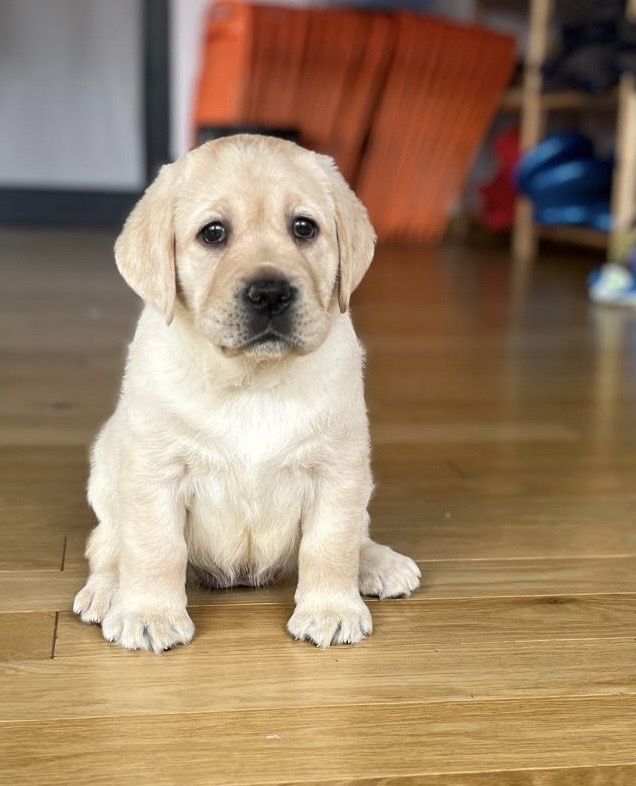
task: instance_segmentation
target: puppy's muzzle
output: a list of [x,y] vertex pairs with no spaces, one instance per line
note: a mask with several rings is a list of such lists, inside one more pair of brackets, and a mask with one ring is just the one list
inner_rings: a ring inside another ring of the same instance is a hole
[[284,278],[269,278],[249,281],[244,288],[243,299],[250,311],[262,317],[272,319],[281,315],[288,310],[296,297],[298,291]]
[[285,276],[277,276],[257,277],[246,282],[240,294],[244,315],[247,319],[247,329],[249,337],[247,346],[265,345],[274,344],[278,346],[283,344],[293,346],[296,341],[294,337],[294,311],[292,307],[297,299],[298,291]]

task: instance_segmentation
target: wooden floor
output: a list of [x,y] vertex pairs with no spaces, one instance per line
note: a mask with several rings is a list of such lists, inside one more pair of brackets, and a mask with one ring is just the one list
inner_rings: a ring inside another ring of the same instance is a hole
[[93,520],[84,500],[87,444],[115,401],[124,349],[138,305],[114,272],[109,234],[4,231],[0,235],[0,782],[9,785],[66,784],[371,783],[443,786],[630,786],[636,777],[636,315],[593,308],[584,299],[584,276],[590,265],[571,255],[542,260],[527,283],[511,289],[508,260],[499,252],[383,250],[355,302],[354,317],[369,350],[368,391],[378,489],[372,508],[374,534],[419,561],[425,577],[422,591],[409,600],[371,602],[376,633],[359,647],[321,651],[289,639],[284,628],[292,604],[292,587],[223,593],[192,592],[189,601],[198,632],[192,646],[159,656],[124,652],[104,643],[97,628],[79,624],[69,609],[84,576],[83,543]]

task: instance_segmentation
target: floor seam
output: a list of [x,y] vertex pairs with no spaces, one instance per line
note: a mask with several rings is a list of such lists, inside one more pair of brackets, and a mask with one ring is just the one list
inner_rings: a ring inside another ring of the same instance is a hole
[[58,631],[59,617],[60,611],[55,611],[55,617],[53,633],[53,637],[51,649],[50,659],[55,659],[55,655],[57,639]]
[[65,569],[66,556],[67,548],[67,536],[64,536],[61,563],[60,570],[62,573]]

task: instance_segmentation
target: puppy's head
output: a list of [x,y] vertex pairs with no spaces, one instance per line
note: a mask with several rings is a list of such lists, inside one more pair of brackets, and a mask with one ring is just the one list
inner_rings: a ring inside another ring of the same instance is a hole
[[125,280],[144,300],[159,309],[169,323],[173,317],[176,300],[188,311],[195,327],[226,354],[248,353],[276,358],[287,352],[307,353],[317,348],[327,335],[335,314],[348,308],[349,299],[371,262],[376,238],[365,209],[343,179],[331,159],[306,150],[290,142],[262,136],[234,136],[208,143],[163,168],[130,215],[115,245],[116,264]]

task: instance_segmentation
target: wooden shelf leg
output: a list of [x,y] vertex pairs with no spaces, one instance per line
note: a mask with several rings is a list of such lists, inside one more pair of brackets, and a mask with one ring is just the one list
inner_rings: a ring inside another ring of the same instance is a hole
[[538,241],[536,229],[534,223],[532,203],[527,199],[523,197],[519,197],[516,202],[513,235],[512,239],[513,243],[512,249],[514,260],[522,262],[528,261],[536,257]]
[[635,217],[636,189],[636,80],[633,74],[625,73],[621,79],[619,94],[619,107],[617,124],[616,161],[613,181],[612,208],[613,224],[610,247],[610,253],[618,261],[624,261],[619,258],[624,234],[630,230]]
[[[520,144],[522,153],[536,146],[544,133],[544,114],[541,103],[542,81],[541,68],[547,53],[549,34],[549,29],[553,11],[553,0],[532,0],[530,12],[529,38],[524,75]],[[517,202],[513,231],[512,250],[514,262],[527,262],[537,254],[537,237],[531,204],[524,198],[519,198]]]

